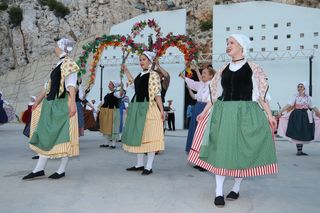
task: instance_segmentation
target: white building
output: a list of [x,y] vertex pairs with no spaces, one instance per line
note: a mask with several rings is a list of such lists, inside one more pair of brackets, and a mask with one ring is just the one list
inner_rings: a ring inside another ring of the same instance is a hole
[[233,33],[242,33],[248,36],[253,41],[253,46],[249,53],[248,58],[253,60],[261,64],[269,79],[270,93],[272,98],[271,107],[274,111],[278,109],[277,101],[283,107],[296,92],[296,86],[299,81],[309,81],[309,57],[314,55],[312,67],[312,94],[314,103],[320,108],[320,55],[319,51],[320,41],[320,9],[303,7],[271,2],[263,1],[254,1],[250,2],[214,6],[213,27],[213,41],[214,67],[218,69],[224,63],[230,61],[225,53],[226,43],[226,38]]
[[[176,129],[183,129],[184,107],[184,81],[177,76],[185,67],[182,55],[177,48],[169,48],[166,53],[165,57],[160,60],[162,67],[166,69],[170,73],[171,81],[169,88],[166,95],[166,100],[172,99],[176,110],[175,115],[176,125]],[[132,26],[137,22],[154,18],[159,25],[164,36],[171,32],[175,35],[186,33],[186,12],[185,8],[180,10],[161,12],[146,13],[121,23],[113,26],[110,31],[110,34],[117,34],[126,35],[131,33]],[[110,48],[105,50],[99,62],[105,65],[103,75],[103,97],[109,92],[107,87],[110,80],[119,80],[120,66],[122,62],[122,53],[121,48]],[[134,77],[138,75],[141,70],[138,57],[135,55],[129,55],[127,62],[128,69]],[[94,99],[99,100],[100,96],[100,68],[98,63],[95,84],[88,96],[89,100]],[[147,27],[136,38],[135,42],[148,44],[148,35],[152,34],[155,35],[154,31]],[[133,96],[133,90],[129,88],[127,93],[131,99]],[[123,82],[127,82],[126,76]],[[153,36],[153,41],[155,41],[155,37]]]

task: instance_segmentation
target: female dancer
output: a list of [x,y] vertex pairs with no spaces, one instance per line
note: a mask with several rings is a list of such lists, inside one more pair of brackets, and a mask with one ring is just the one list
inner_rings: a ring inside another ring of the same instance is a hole
[[[137,163],[134,167],[127,168],[127,171],[143,171],[141,175],[148,175],[152,173],[152,168],[155,152],[164,150],[164,146],[163,123],[164,117],[163,104],[161,98],[161,90],[160,77],[156,72],[152,70],[152,64],[155,57],[155,53],[146,51],[140,55],[140,65],[142,69],[141,73],[134,79],[125,65],[121,66],[127,77],[130,84],[134,83],[135,94],[131,102],[128,107],[127,117],[124,132],[122,137],[123,147],[125,151],[137,154]],[[147,153],[148,161],[145,167],[143,162],[144,153]]]
[[[203,137],[203,139],[200,150],[200,160],[206,163],[205,169],[216,174],[216,196],[214,202],[216,206],[221,207],[225,205],[223,189],[223,184],[226,176],[231,176],[235,178],[235,183],[231,192],[227,195],[227,199],[232,200],[238,199],[239,196],[240,186],[243,177],[270,174],[277,172],[277,164],[275,150],[275,146],[272,137],[272,130],[270,129],[269,122],[272,128],[276,129],[276,121],[271,112],[268,102],[265,98],[268,90],[268,84],[264,73],[259,65],[246,60],[245,55],[251,42],[245,35],[239,34],[233,34],[228,38],[227,47],[227,54],[232,58],[231,62],[222,68],[215,76],[211,83],[211,99],[197,119],[200,121],[207,116],[208,111],[212,107]],[[199,166],[204,166],[200,162]]]
[[297,86],[298,93],[291,99],[289,103],[280,110],[280,115],[286,111],[290,111],[290,109],[294,108],[289,117],[287,127],[285,131],[281,131],[282,126],[279,125],[278,135],[289,138],[291,142],[296,143],[297,151],[296,155],[298,156],[305,155],[309,155],[302,151],[303,147],[303,144],[309,143],[310,141],[314,140],[315,126],[314,121],[312,117],[312,109],[318,117],[320,117],[320,113],[318,109],[312,103],[312,98],[306,92],[306,88],[307,82],[300,82]]
[[57,46],[55,48],[55,53],[60,59],[50,74],[50,78],[45,88],[37,98],[33,106],[30,135],[30,148],[34,151],[38,153],[39,157],[37,164],[33,171],[29,174],[23,177],[23,180],[33,179],[45,175],[44,171],[48,158],[61,158],[61,163],[59,169],[48,178],[57,179],[65,177],[65,171],[68,161],[68,157],[76,156],[79,155],[79,142],[78,129],[77,110],[75,101],[75,97],[77,84],[77,73],[79,69],[77,65],[68,55],[73,49],[74,42],[66,38],[62,38],[57,42]]

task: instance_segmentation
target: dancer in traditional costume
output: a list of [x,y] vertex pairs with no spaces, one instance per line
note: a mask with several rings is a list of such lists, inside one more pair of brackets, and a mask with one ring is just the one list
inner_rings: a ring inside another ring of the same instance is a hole
[[[211,89],[211,99],[198,117],[199,124],[199,128],[203,127],[201,120],[208,118],[204,131],[200,131],[203,135],[201,144],[201,135],[196,135],[189,158],[193,162],[203,167],[216,175],[216,196],[214,202],[216,206],[221,207],[225,205],[223,189],[224,180],[226,176],[231,176],[235,178],[235,182],[231,192],[227,196],[228,200],[238,200],[241,182],[244,177],[272,174],[277,172],[277,163],[275,149],[275,145],[272,136],[272,132],[276,127],[276,121],[271,112],[268,101],[265,99],[268,88],[267,78],[260,66],[246,60],[245,55],[251,43],[247,36],[240,34],[233,34],[228,38],[227,49],[227,54],[233,59],[230,63],[224,66],[217,72],[210,85]],[[198,153],[199,160],[192,160],[193,154]],[[211,108],[210,116],[207,114]]]
[[[137,163],[134,167],[127,168],[127,171],[142,171],[142,175],[148,175],[152,173],[153,160],[156,152],[164,150],[164,144],[163,123],[164,117],[163,104],[161,98],[161,90],[160,77],[156,72],[152,70],[152,64],[155,57],[155,53],[146,51],[139,57],[142,70],[140,74],[134,79],[125,65],[121,66],[128,79],[129,83],[134,83],[135,94],[128,108],[126,122],[124,132],[122,137],[123,147],[125,151],[137,154]],[[144,153],[147,153],[147,158],[148,158],[146,166],[144,166]]]
[[119,138],[120,122],[120,113],[119,109],[120,101],[123,95],[123,90],[120,84],[120,82],[114,81],[110,81],[108,85],[108,87],[111,92],[107,94],[104,98],[104,101],[100,109],[99,121],[100,127],[100,131],[106,139],[106,144],[103,144],[99,146],[101,147],[110,147],[111,149],[115,149],[116,147],[116,143]]
[[197,116],[201,113],[209,99],[209,85],[211,80],[214,76],[215,72],[213,68],[209,66],[208,66],[204,69],[203,69],[201,75],[198,69],[198,67],[196,67],[196,71],[200,81],[195,81],[183,75],[179,75],[186,81],[187,87],[194,91],[196,91],[195,97],[197,101],[194,107],[194,110],[191,118],[191,122],[189,127],[188,132],[187,140],[185,150],[187,154],[189,153],[192,143],[197,124],[197,119],[196,121]]
[[2,96],[3,96],[2,92],[0,90],[0,125],[3,124],[7,123],[8,121],[8,117],[4,109],[4,105],[5,101],[4,101]]
[[57,42],[57,46],[55,48],[55,53],[60,59],[50,74],[50,79],[46,84],[45,88],[37,98],[33,106],[30,135],[30,148],[39,154],[39,158],[36,166],[32,172],[24,177],[22,178],[25,180],[41,177],[45,175],[44,171],[48,158],[61,158],[59,169],[48,178],[57,179],[65,177],[65,171],[69,157],[78,156],[79,154],[79,140],[78,129],[77,110],[75,100],[77,77],[77,73],[79,69],[77,65],[68,55],[73,49],[74,42],[70,39],[62,38]]
[[[312,99],[306,91],[307,87],[307,82],[300,82],[297,86],[298,93],[293,97],[287,105],[280,110],[280,115],[285,112],[290,112],[289,117],[289,119],[280,119],[278,131],[278,134],[283,137],[288,138],[292,142],[296,144],[297,151],[296,156],[309,155],[302,151],[303,145],[308,143],[315,139],[315,124],[312,109],[318,117],[320,117],[320,113],[317,107],[312,104]],[[288,117],[288,115],[284,115],[284,117]],[[291,108],[293,111],[291,112]]]

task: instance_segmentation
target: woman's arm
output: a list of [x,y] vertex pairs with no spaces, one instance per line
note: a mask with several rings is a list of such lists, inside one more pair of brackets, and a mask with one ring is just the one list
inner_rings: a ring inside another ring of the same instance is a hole
[[68,88],[70,100],[69,101],[69,117],[71,117],[75,115],[77,111],[75,100],[76,88],[72,86],[69,86]]
[[204,116],[208,113],[209,109],[214,105],[209,101],[209,103],[208,101],[204,109],[197,117],[197,121],[200,122],[202,119],[203,121]]
[[283,112],[288,111],[288,108],[289,110],[292,106],[289,104],[285,105],[279,112],[280,116]]
[[44,89],[42,89],[40,93],[37,97],[32,107],[32,110],[35,110],[36,108],[41,102],[45,96],[46,94],[46,90]]
[[158,107],[159,107],[161,115],[162,122],[163,120],[164,122],[164,117],[165,119],[164,114],[163,104],[162,101],[161,96],[156,96],[155,99],[156,102]]
[[267,115],[267,117],[272,128],[274,131],[277,127],[277,122],[275,118],[272,114],[270,108],[269,103],[265,101],[260,97],[259,100],[259,102],[262,107],[266,113]]
[[130,85],[131,84],[133,83],[134,79],[129,70],[128,70],[126,65],[124,64],[122,64],[121,67],[126,76]]

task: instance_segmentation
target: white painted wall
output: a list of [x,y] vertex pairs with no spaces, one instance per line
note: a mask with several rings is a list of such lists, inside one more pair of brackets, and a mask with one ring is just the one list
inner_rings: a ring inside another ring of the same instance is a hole
[[[132,26],[137,22],[149,19],[155,19],[161,28],[164,37],[170,32],[174,34],[186,34],[186,9],[173,11],[158,12],[143,14],[114,26],[111,29],[110,34],[121,34],[123,35],[130,34]],[[174,64],[160,64],[170,73],[171,79],[169,88],[166,95],[166,100],[172,99],[176,110],[175,114],[176,118],[176,129],[183,129],[184,97],[184,81],[179,78],[178,75],[184,68],[184,63],[180,63]],[[111,80],[119,80],[120,63],[116,66],[106,65],[104,69],[103,80],[104,83],[103,88],[103,96],[109,92],[107,88],[108,82]],[[122,52],[120,48],[112,49],[114,48],[110,48],[104,51],[103,55],[100,60],[103,64],[108,63],[108,59],[121,58]],[[94,99],[99,100],[100,92],[100,68],[98,64],[97,71],[96,82],[88,96],[88,100]],[[152,33],[155,34],[152,30],[147,27],[142,32],[143,37],[137,35],[136,42],[147,44],[148,35]],[[127,67],[134,76],[138,75],[141,70],[139,65],[131,65]],[[182,55],[177,48],[168,48],[166,55],[172,54],[173,55]],[[133,97],[133,89],[127,91],[130,99]],[[125,78],[124,83],[128,80]],[[132,58],[131,54],[128,58]]]
[[[226,46],[226,38],[233,33],[242,33],[253,38],[253,51],[261,52],[263,47],[267,51],[274,51],[274,48],[278,48],[278,51],[283,51],[290,47],[291,50],[299,50],[303,47],[306,51],[314,49],[315,53],[313,65],[313,100],[316,105],[320,107],[320,55],[319,51],[320,45],[320,9],[302,7],[278,3],[261,1],[253,2],[248,2],[235,4],[219,5],[214,6],[213,29],[213,45],[214,43],[213,53],[216,54],[224,53]],[[302,59],[256,61],[262,65],[269,79],[270,89],[270,93],[272,97],[271,108],[275,110],[278,109],[277,102],[279,102],[283,107],[296,92],[296,86],[299,81],[309,81],[309,62],[308,58]],[[223,64],[219,63],[213,63],[215,68],[218,68]],[[273,37],[278,35],[278,40]],[[262,40],[262,36],[265,36],[265,40]],[[276,23],[279,27],[274,27]],[[254,29],[249,29],[251,25]],[[290,38],[286,37],[290,34]]]

